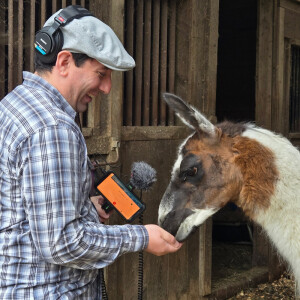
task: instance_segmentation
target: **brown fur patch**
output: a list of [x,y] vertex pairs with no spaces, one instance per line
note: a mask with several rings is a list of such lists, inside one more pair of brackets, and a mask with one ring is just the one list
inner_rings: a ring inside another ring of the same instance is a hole
[[237,205],[241,207],[248,216],[253,219],[255,216],[255,212],[259,209],[265,209],[269,207],[270,203],[270,197],[274,192],[275,184],[278,177],[278,172],[275,165],[273,153],[268,149],[258,142],[252,139],[245,137],[235,137],[234,142],[233,150],[238,153],[235,157],[234,163],[239,167],[243,177],[243,185]]
[[234,162],[235,154],[232,150],[233,138],[223,134],[220,140],[216,141],[213,137],[211,142],[208,137],[199,139],[199,137],[196,133],[192,138],[187,141],[183,151],[185,154],[192,153],[197,156],[202,163],[204,174],[204,176],[199,185],[197,193],[200,195],[203,200],[201,203],[196,204],[196,202],[191,204],[193,208],[193,204],[197,208],[204,208],[206,207],[219,209],[226,205],[229,201],[235,201],[238,199],[242,186],[243,181],[241,172]]
[[[220,208],[224,206],[227,202],[232,201],[242,208],[247,216],[254,219],[256,210],[269,208],[271,195],[274,193],[275,185],[278,176],[278,172],[276,168],[273,153],[267,148],[255,140],[237,135],[233,137],[223,132],[220,140],[218,142],[213,138],[210,142],[209,137],[201,137],[196,134],[188,140],[184,148],[183,154],[194,153],[202,163],[204,172],[204,176],[198,188],[198,192],[204,201],[200,203],[193,201],[189,205],[200,208],[209,207]],[[243,127],[235,128],[229,126],[227,129],[232,134],[237,134],[241,131]]]

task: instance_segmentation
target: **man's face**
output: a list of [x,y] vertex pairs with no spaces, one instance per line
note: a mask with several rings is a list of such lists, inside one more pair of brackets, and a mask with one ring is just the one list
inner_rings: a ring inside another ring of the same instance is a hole
[[111,76],[112,70],[106,67],[94,59],[88,59],[80,67],[76,67],[75,62],[71,67],[72,69],[70,73],[71,75],[71,84],[69,92],[68,101],[75,111],[79,113],[86,111],[89,103],[100,93],[107,94],[111,91]]

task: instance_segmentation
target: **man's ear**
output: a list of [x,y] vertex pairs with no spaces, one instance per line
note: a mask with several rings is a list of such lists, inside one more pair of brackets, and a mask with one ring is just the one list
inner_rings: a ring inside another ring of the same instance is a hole
[[74,62],[71,52],[64,50],[58,53],[55,66],[60,75],[65,76],[67,75],[70,69],[70,68]]

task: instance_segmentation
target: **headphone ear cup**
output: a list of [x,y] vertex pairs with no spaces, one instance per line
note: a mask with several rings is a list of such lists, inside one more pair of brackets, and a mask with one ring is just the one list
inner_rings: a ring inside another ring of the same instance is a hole
[[48,34],[49,28],[52,26],[46,26],[36,34],[36,44],[40,39],[46,40],[47,44],[49,44],[49,49],[47,53],[43,54],[39,51],[36,48],[36,54],[43,63],[47,64],[51,64],[55,63],[57,56],[57,54],[61,51],[63,44],[64,39],[63,38],[63,34],[59,28],[56,31],[53,35]]

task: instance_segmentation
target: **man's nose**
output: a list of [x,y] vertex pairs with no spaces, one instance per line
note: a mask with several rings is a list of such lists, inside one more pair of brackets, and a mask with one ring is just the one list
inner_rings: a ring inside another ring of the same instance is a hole
[[112,75],[108,76],[102,80],[100,84],[99,89],[103,94],[109,94],[109,93],[111,89],[112,84],[111,80],[111,76]]

